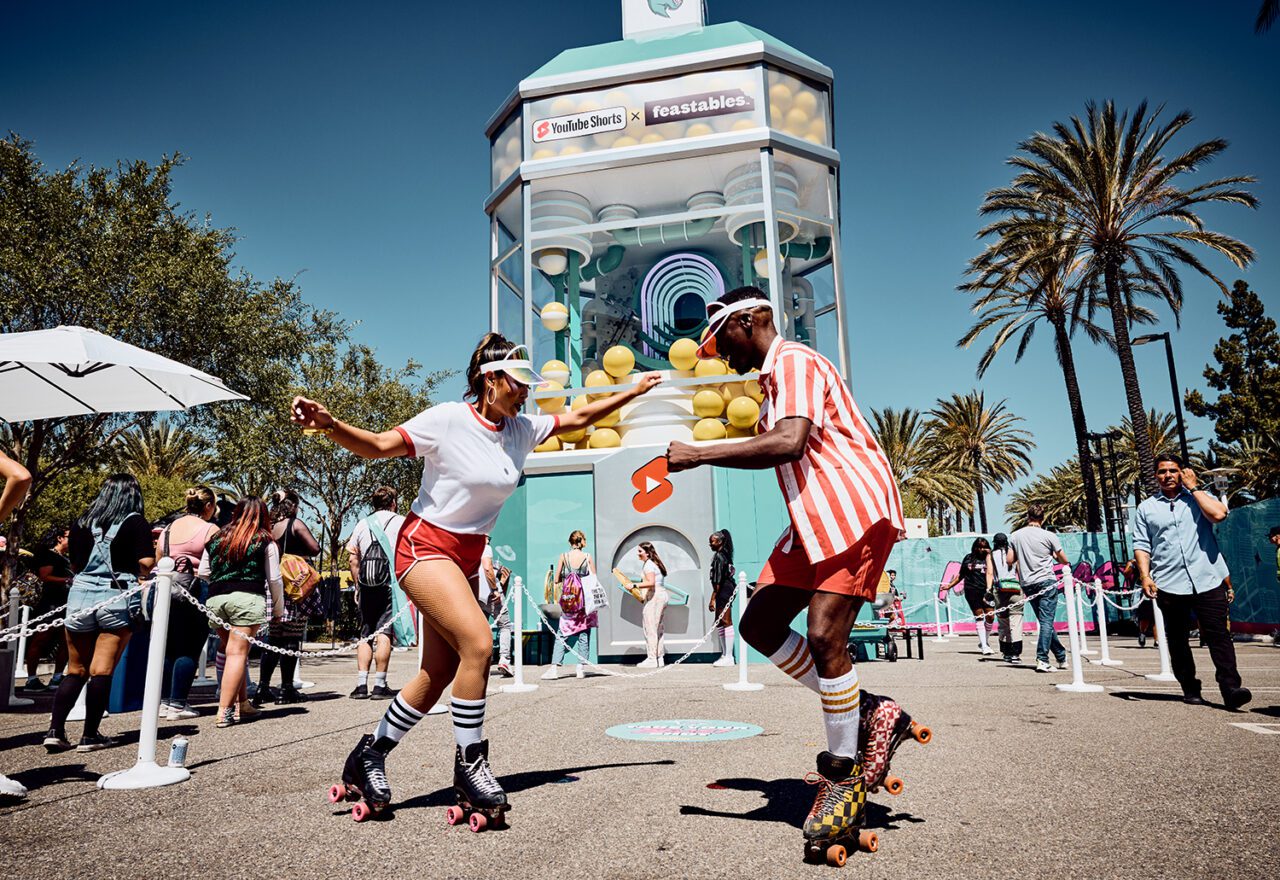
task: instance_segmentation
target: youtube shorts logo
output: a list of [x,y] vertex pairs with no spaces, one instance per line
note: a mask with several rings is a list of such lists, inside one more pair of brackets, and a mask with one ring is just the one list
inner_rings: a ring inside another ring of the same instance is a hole
[[648,513],[667,500],[673,495],[674,487],[668,478],[668,463],[665,456],[659,456],[648,462],[634,472],[631,479],[633,485],[637,491],[632,500],[633,508],[640,514]]

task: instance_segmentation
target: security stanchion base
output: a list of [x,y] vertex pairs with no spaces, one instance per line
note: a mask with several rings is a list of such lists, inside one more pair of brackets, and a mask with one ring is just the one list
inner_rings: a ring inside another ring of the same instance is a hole
[[1123,661],[1112,659],[1092,659],[1088,661],[1093,664],[1111,667],[1120,666],[1124,665]]
[[126,770],[113,772],[100,777],[97,783],[98,789],[111,790],[133,790],[159,787],[182,782],[190,778],[190,771],[183,767],[160,766],[154,762],[139,762],[133,767]]
[[295,679],[293,683],[293,687],[298,690],[306,690],[315,687],[315,683],[310,681],[299,679]]
[[204,677],[193,680],[192,687],[198,687],[202,688],[207,687],[215,687],[219,685],[216,679]]
[[756,691],[764,688],[763,683],[747,682],[734,682],[722,685],[724,689],[732,691]]
[[11,696],[8,700],[7,709],[26,707],[34,705],[35,701],[29,698],[16,696]]
[[1061,691],[1082,693],[1093,692],[1100,692],[1104,690],[1103,686],[1084,682],[1079,683],[1061,683],[1056,685],[1057,689]]
[[427,710],[426,715],[439,715],[448,713],[449,709],[444,703],[437,703]]
[[1149,680],[1161,682],[1177,682],[1176,676],[1171,673],[1154,673],[1145,675],[1145,678]]
[[508,693],[524,693],[533,691],[537,689],[538,685],[526,683],[515,683],[500,686],[500,691]]

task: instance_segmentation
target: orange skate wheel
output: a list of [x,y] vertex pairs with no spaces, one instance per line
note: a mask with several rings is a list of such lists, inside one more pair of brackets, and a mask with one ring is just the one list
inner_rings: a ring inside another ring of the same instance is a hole
[[465,813],[460,806],[449,806],[446,812],[446,820],[447,824],[453,826],[461,823],[465,817]]
[[836,867],[843,867],[847,859],[847,853],[846,848],[842,845],[833,845],[827,849],[825,856],[827,864]]
[[372,813],[366,804],[358,801],[352,809],[351,815],[354,821],[358,822],[362,822],[369,818]]
[[859,834],[858,841],[858,845],[860,849],[866,852],[871,853],[878,851],[878,836],[875,832],[863,830]]
[[922,744],[926,744],[930,742],[932,738],[932,732],[930,728],[925,726],[920,725],[916,722],[912,722],[911,727],[911,734],[915,740]]
[[903,780],[897,777],[888,777],[884,783],[885,790],[890,794],[895,796],[901,794],[905,787]]
[[479,832],[485,829],[488,825],[488,818],[482,813],[476,812],[471,815],[469,821],[469,826],[472,832]]
[[335,784],[328,790],[328,799],[331,804],[337,803],[345,799],[346,795],[346,787],[342,784]]

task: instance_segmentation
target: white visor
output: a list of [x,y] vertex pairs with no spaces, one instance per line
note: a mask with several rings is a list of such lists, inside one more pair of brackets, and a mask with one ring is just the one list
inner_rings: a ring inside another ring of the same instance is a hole
[[[503,372],[518,383],[533,388],[539,388],[545,386],[548,381],[534,370],[528,355],[528,349],[523,345],[518,345],[511,350],[505,358],[480,365],[480,373]],[[526,356],[521,358],[515,356],[521,352]]]
[[762,298],[751,298],[727,304],[716,301],[708,304],[706,308],[708,324],[697,352],[698,358],[709,359],[720,356],[715,343],[715,336],[732,314],[761,307],[772,307],[772,302]]

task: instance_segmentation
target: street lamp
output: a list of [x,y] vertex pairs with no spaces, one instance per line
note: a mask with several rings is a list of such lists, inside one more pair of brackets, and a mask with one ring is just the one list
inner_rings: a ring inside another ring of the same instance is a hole
[[1131,340],[1131,345],[1136,346],[1163,340],[1165,345],[1179,439],[1181,456],[1185,466],[1189,466],[1189,451],[1187,441],[1180,394],[1176,374],[1170,334],[1164,332],[1136,337]]

